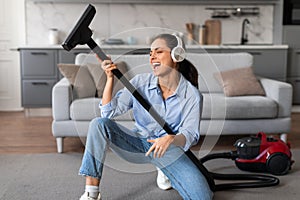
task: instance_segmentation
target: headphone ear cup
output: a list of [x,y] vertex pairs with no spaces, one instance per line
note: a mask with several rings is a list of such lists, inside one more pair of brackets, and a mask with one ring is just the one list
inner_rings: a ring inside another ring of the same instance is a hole
[[185,51],[182,47],[178,46],[174,48],[173,48],[171,52],[171,56],[174,62],[182,62],[185,58],[186,56]]

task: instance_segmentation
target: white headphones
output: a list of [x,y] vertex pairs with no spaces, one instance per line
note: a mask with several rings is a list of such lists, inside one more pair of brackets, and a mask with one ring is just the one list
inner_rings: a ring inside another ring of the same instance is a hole
[[182,62],[184,60],[186,56],[185,51],[182,45],[182,40],[177,35],[173,34],[173,36],[175,36],[177,40],[177,46],[173,48],[171,52],[171,56],[174,62]]

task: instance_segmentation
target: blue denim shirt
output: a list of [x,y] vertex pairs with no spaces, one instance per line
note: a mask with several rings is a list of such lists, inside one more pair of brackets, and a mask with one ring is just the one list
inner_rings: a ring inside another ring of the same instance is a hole
[[[183,148],[186,152],[190,147],[198,142],[200,135],[200,124],[202,104],[202,95],[197,88],[196,88],[181,75],[179,84],[174,94],[163,100],[162,93],[158,85],[158,78],[152,74],[141,74],[137,75],[130,81],[132,84],[139,92],[154,108],[167,123],[175,134],[183,134],[186,139],[186,143]],[[135,127],[134,131],[138,131],[142,135],[150,139],[154,139],[166,135],[166,132],[152,117],[133,96],[126,88],[124,88],[118,92],[108,104],[102,106],[102,102],[100,103],[101,115],[103,117],[112,118],[125,113],[132,108],[135,122]]]

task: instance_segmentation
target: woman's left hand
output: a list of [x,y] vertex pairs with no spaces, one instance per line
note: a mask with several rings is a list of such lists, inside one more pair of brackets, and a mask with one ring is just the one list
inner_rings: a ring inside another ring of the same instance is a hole
[[156,158],[161,158],[164,154],[170,145],[171,144],[173,143],[175,136],[176,135],[167,135],[160,138],[158,138],[151,140],[146,140],[149,142],[153,143],[153,144],[150,148],[145,155],[148,157],[153,150],[153,157]]

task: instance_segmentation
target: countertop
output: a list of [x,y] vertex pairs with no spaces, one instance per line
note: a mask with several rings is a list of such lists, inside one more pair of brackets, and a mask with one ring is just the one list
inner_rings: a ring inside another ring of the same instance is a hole
[[[234,44],[222,44],[220,45],[186,45],[187,50],[188,49],[197,49],[201,48],[206,49],[288,49],[288,45],[284,44],[280,45],[266,44],[248,44],[244,45]],[[149,45],[101,45],[101,48],[106,49],[145,49],[149,48]],[[12,50],[16,50],[37,49],[63,49],[61,45],[25,45],[27,46],[23,46],[12,49]],[[85,45],[79,45],[74,49],[87,49],[89,48]]]

